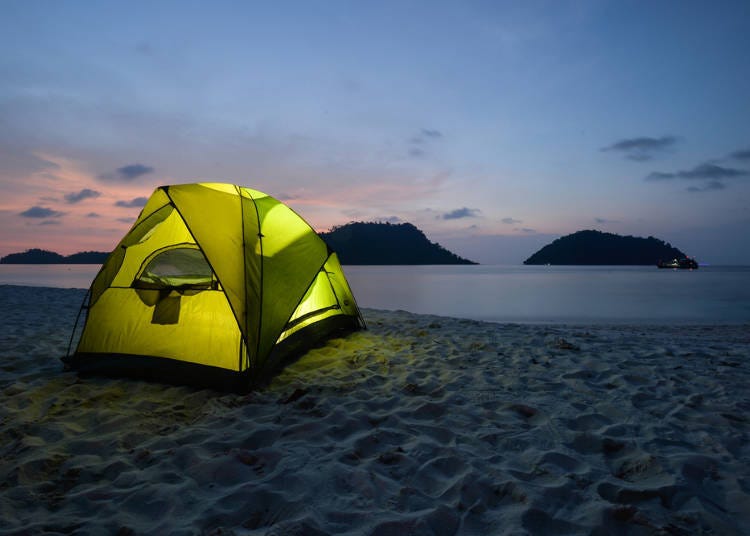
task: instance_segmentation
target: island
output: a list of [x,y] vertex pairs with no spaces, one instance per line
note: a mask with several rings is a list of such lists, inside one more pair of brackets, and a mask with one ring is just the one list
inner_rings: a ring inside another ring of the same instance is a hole
[[330,231],[319,234],[332,250],[336,251],[342,264],[347,265],[401,265],[478,264],[470,260],[461,257],[449,251],[440,245],[429,240],[424,233],[411,223],[350,222],[344,225],[333,227]]
[[[342,264],[359,265],[418,265],[441,264],[478,264],[452,253],[436,243],[430,242],[422,231],[410,223],[395,224],[368,222],[352,222],[319,234],[332,250],[336,251]],[[22,253],[12,253],[0,259],[0,264],[102,264],[108,256],[108,252],[87,251],[64,256],[54,252],[40,249],[30,249]]]
[[65,256],[51,251],[35,248],[21,253],[12,253],[0,258],[0,264],[102,264],[108,256],[109,252],[88,251],[80,252]]
[[583,230],[557,239],[539,250],[524,261],[525,265],[646,265],[657,266],[660,261],[687,258],[683,252],[667,243],[651,236],[647,238],[620,235],[593,230]]

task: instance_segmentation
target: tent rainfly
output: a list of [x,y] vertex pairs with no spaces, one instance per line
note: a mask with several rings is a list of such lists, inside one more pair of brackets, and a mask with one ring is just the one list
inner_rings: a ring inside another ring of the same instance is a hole
[[[173,383],[185,383],[241,392],[267,380],[289,358],[299,354],[329,336],[366,327],[336,255],[301,217],[281,202],[261,192],[239,186],[215,183],[160,186],[153,193],[133,226],[109,256],[89,289],[80,311],[85,312],[82,330],[74,329],[67,355],[63,358],[66,368],[85,373],[132,376]],[[77,332],[81,332],[75,352],[70,354]]]

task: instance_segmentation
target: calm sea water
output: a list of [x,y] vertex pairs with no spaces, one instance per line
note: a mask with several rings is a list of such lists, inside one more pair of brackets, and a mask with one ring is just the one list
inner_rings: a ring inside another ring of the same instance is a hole
[[[661,324],[750,323],[750,267],[703,267],[695,271],[660,270],[654,267],[619,267],[501,266],[481,265],[477,266],[345,266],[344,270],[360,306],[381,309],[399,309],[420,313],[503,322],[540,323],[604,323]],[[0,265],[0,284],[87,288],[98,270],[98,265]]]

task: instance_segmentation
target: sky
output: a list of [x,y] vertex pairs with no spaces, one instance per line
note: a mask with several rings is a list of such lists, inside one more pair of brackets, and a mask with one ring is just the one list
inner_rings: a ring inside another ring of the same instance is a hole
[[162,1],[2,0],[0,8],[0,255],[38,247],[66,254],[84,250],[111,250],[129,229],[149,195],[160,185],[208,181],[233,183],[260,190],[286,202],[319,232],[352,221],[411,222],[448,249],[483,264],[517,264],[554,239],[584,229],[663,239],[705,264],[750,264],[750,1],[410,1]]

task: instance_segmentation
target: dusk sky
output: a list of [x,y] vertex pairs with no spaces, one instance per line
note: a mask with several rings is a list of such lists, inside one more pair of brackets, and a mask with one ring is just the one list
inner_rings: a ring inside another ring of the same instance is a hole
[[111,250],[134,221],[150,192],[159,185],[205,181],[233,183],[261,190],[286,202],[319,231],[354,220],[412,222],[451,251],[483,263],[519,263],[554,238],[584,229],[661,238],[707,264],[750,264],[750,3],[746,1],[456,1],[140,2],[3,0],[0,19],[0,255],[36,247],[67,254],[83,250]]

